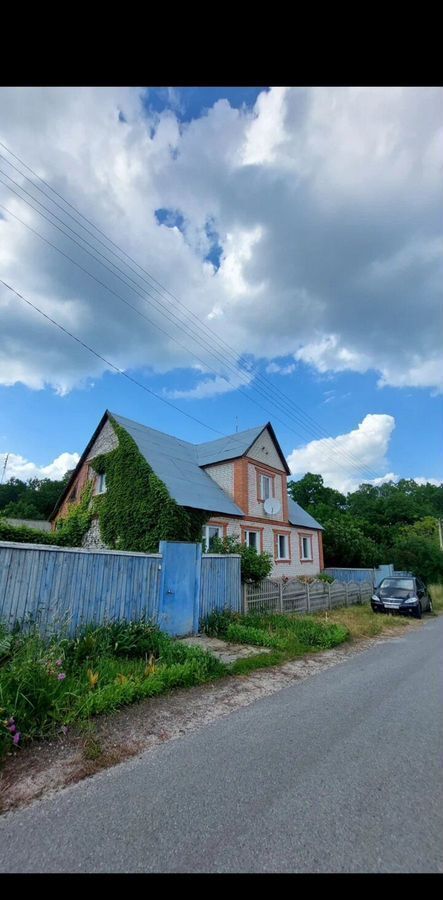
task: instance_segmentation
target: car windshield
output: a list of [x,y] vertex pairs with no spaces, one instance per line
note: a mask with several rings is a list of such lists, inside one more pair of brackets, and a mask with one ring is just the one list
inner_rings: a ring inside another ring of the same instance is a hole
[[389,578],[382,581],[379,587],[380,594],[381,596],[402,597],[414,592],[414,582],[412,578]]

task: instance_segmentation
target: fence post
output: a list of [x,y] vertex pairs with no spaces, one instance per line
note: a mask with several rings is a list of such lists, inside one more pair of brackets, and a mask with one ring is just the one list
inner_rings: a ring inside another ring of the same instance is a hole
[[328,588],[328,608],[330,611],[332,607],[331,604],[331,585],[329,582],[327,586]]
[[360,581],[359,586],[359,599],[360,605],[362,602],[362,584]]
[[244,582],[242,586],[243,592],[243,611],[245,615],[247,614],[248,610],[248,603],[247,590],[248,586],[246,582]]
[[279,584],[279,609],[280,613],[284,613],[283,604],[283,586],[281,581]]
[[347,581],[345,584],[345,602],[346,608],[349,604],[348,599],[348,590],[349,586]]
[[311,606],[310,603],[310,590],[309,583],[307,583],[306,586],[306,593],[307,611],[309,614]]

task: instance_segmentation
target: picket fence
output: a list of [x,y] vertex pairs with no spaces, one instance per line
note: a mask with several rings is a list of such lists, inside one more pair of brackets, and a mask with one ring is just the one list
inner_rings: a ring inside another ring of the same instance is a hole
[[308,613],[335,608],[344,605],[362,604],[368,602],[373,592],[373,586],[371,582],[338,582],[328,583],[321,581],[316,581],[309,583],[304,583],[295,578],[291,578],[286,581],[266,579],[259,584],[243,584],[243,606],[245,612]]

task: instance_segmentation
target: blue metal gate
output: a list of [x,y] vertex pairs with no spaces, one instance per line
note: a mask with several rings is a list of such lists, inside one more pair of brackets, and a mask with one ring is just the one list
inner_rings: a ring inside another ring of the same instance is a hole
[[172,636],[184,636],[198,631],[200,592],[202,545],[183,542],[162,541],[159,548],[163,558],[160,592],[160,606],[159,625],[162,630]]

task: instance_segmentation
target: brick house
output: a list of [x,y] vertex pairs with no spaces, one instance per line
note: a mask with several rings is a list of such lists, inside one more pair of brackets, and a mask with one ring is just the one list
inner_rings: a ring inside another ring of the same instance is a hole
[[[53,512],[51,519],[53,530],[59,518],[65,515],[71,503],[78,499],[82,489],[89,479],[94,479],[94,494],[106,492],[105,477],[94,472],[94,458],[115,448],[119,443],[110,416],[133,437],[140,452],[166,486],[171,496],[180,506],[207,511],[208,519],[202,535],[209,550],[216,536],[235,535],[259,552],[270,552],[274,560],[272,577],[318,574],[323,567],[322,526],[287,495],[287,479],[290,471],[270,423],[209,442],[194,445],[106,411],[84,452]],[[84,547],[103,548],[97,519],[84,537]]]

